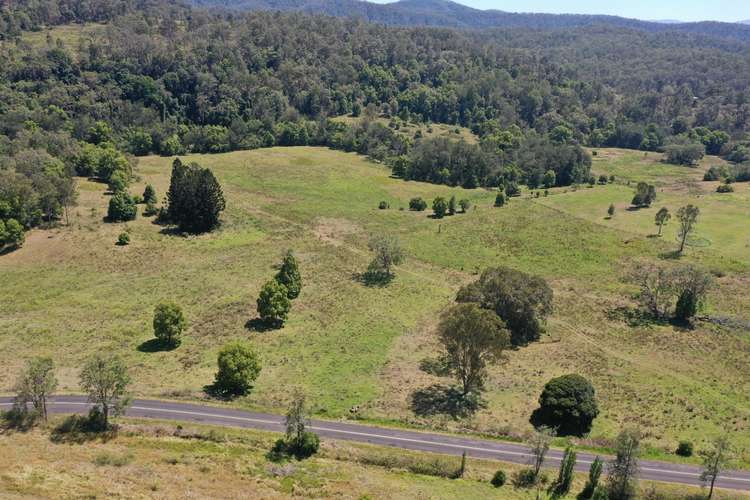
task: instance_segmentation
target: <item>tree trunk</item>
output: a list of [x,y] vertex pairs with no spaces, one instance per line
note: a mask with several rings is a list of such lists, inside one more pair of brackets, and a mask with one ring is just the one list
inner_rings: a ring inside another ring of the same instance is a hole
[[712,478],[710,488],[710,490],[707,498],[710,500],[712,497],[713,492],[714,488],[714,484],[716,479],[716,475],[713,475]]
[[663,225],[661,224],[659,224],[659,227],[658,236],[661,236],[662,230]]

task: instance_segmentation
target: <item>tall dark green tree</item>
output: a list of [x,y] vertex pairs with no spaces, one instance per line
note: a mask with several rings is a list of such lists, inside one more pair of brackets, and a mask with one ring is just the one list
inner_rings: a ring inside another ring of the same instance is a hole
[[302,281],[297,260],[291,249],[285,253],[285,254],[280,268],[276,276],[277,281],[286,287],[287,295],[290,299],[294,299],[299,296],[302,286]]
[[218,225],[220,213],[226,208],[225,201],[221,187],[210,169],[201,167],[196,162],[186,166],[178,159],[174,159],[169,189],[166,196],[168,202],[166,216],[168,221],[177,225],[180,230],[189,233],[200,233],[210,231]]

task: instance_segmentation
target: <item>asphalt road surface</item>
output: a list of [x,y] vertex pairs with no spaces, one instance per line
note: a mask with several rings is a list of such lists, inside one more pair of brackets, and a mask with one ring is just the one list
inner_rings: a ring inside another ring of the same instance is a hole
[[[312,420],[310,428],[323,438],[353,441],[383,446],[451,455],[460,455],[465,451],[469,457],[499,460],[523,464],[530,463],[531,457],[528,448],[518,444],[432,433],[377,427],[347,422]],[[284,431],[284,418],[280,416],[197,404],[135,399],[127,411],[127,416],[188,422],[280,432]],[[700,486],[700,468],[694,466],[642,460],[640,464],[639,477],[643,479]],[[84,413],[90,406],[82,396],[57,396],[50,399],[49,411],[55,413]],[[716,483],[717,487],[750,492],[750,471],[728,471],[721,474]],[[587,471],[594,458],[593,454],[578,452],[576,470]],[[562,451],[550,450],[544,465],[557,468],[562,456]],[[11,406],[11,397],[0,397],[0,410]]]

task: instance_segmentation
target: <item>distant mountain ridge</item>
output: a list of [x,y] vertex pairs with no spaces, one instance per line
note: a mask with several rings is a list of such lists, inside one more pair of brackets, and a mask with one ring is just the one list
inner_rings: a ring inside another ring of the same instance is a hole
[[293,11],[342,17],[360,18],[366,21],[399,26],[424,26],[483,29],[490,28],[524,28],[541,29],[572,28],[599,24],[622,28],[634,29],[652,32],[677,31],[744,40],[750,40],[750,27],[741,23],[725,23],[709,21],[691,23],[648,21],[605,15],[514,13],[497,10],[479,10],[448,0],[400,0],[393,3],[379,4],[358,0],[190,0],[193,5],[249,11]]

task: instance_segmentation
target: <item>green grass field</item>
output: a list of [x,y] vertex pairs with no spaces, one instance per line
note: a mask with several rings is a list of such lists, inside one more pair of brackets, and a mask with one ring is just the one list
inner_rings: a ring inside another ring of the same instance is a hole
[[[262,355],[263,370],[252,393],[233,404],[277,412],[283,411],[294,388],[304,388],[317,416],[345,418],[356,404],[361,419],[518,437],[531,428],[527,420],[546,381],[562,373],[579,372],[593,381],[602,411],[585,446],[605,446],[624,424],[641,424],[655,453],[672,450],[680,438],[702,443],[728,430],[750,463],[750,332],[701,322],[692,331],[665,325],[631,326],[617,311],[633,305],[633,289],[620,279],[634,257],[658,260],[676,248],[674,220],[661,238],[654,238],[653,214],[664,202],[672,211],[690,199],[703,209],[698,229],[711,245],[690,249],[682,261],[704,265],[722,277],[711,295],[708,313],[741,323],[750,321],[747,187],[741,185],[733,195],[716,195],[707,183],[689,182],[703,171],[664,166],[637,153],[599,149],[594,168],[597,173],[614,172],[619,181],[615,185],[553,190],[548,197],[530,198],[527,193],[500,209],[493,207],[494,193],[391,179],[387,168],[356,155],[307,146],[184,157],[212,168],[224,187],[228,207],[219,231],[191,238],[166,234],[147,217],[125,224],[102,223],[108,198],[103,185],[81,180],[80,200],[70,227],[31,232],[23,248],[0,257],[0,304],[0,392],[8,392],[23,361],[34,354],[52,354],[58,365],[62,391],[77,392],[77,371],[86,355],[104,351],[122,355],[131,368],[136,395],[202,399],[204,386],[212,382],[217,350],[236,337],[250,340]],[[543,341],[508,354],[506,362],[492,369],[486,392],[487,408],[464,420],[416,417],[408,405],[412,392],[440,380],[419,370],[419,361],[437,354],[433,331],[436,315],[452,302],[456,290],[487,266],[506,265],[547,277],[555,291],[555,310]],[[287,247],[297,252],[305,285],[283,329],[257,333],[245,325],[255,317],[256,295]],[[366,287],[354,278],[369,262],[368,237],[378,233],[397,234],[408,254],[389,287]],[[191,324],[181,346],[173,351],[149,352],[154,304],[167,299],[181,303]],[[440,220],[405,210],[411,197],[451,196],[473,200],[469,212]],[[141,193],[146,182],[154,184],[161,199],[168,185],[171,158],[141,157],[133,193]],[[633,193],[626,181],[641,178],[663,179],[654,208],[631,213],[624,208]],[[128,228],[132,243],[126,247],[114,246],[118,234]],[[614,219],[604,220],[609,202],[619,206]],[[380,200],[389,201],[391,210],[377,210]]]

